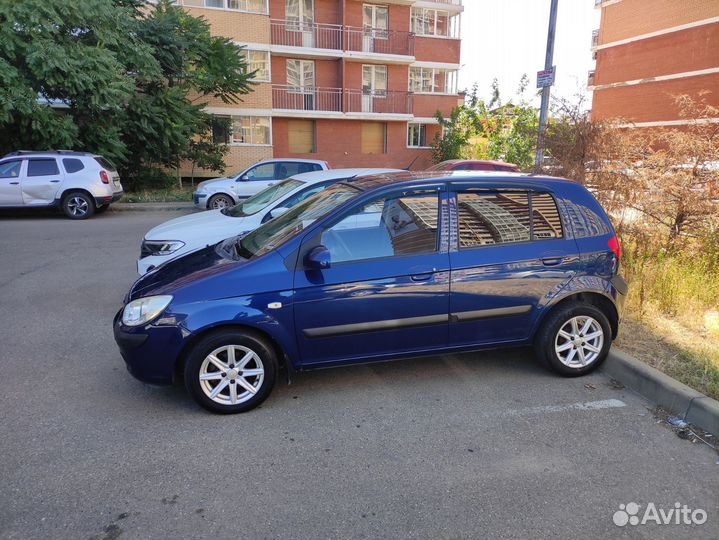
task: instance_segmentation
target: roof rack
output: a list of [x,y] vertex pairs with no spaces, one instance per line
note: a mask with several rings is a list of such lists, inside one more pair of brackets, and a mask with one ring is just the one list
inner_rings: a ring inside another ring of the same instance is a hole
[[52,154],[69,155],[73,155],[90,156],[95,154],[88,152],[65,150],[51,150],[41,151],[21,150],[11,152],[2,157],[4,158],[15,156],[30,155],[43,155]]

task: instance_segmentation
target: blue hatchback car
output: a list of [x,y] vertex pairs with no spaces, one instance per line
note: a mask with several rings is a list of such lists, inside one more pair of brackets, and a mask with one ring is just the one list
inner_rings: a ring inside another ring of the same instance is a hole
[[114,335],[129,370],[140,381],[167,385],[182,374],[188,391],[201,406],[219,413],[244,412],[258,405],[269,395],[281,369],[293,371],[446,352],[534,344],[537,358],[560,375],[577,376],[590,372],[604,360],[617,331],[627,287],[619,273],[620,247],[610,222],[595,198],[581,184],[556,178],[477,172],[473,173],[397,173],[338,183],[243,237],[232,238],[167,263],[142,277],[132,287],[114,321]]

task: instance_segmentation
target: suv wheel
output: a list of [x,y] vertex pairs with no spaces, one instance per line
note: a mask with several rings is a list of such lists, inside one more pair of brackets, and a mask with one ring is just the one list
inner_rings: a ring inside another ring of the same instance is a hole
[[549,315],[535,338],[535,351],[538,358],[554,371],[565,376],[578,376],[586,374],[597,368],[605,360],[611,345],[611,329],[607,318],[602,311],[593,305],[573,301],[561,307]]
[[71,219],[86,219],[92,216],[95,211],[95,204],[92,197],[83,192],[71,192],[65,196],[62,202],[62,208],[66,216]]
[[273,348],[263,340],[251,334],[235,330],[225,330],[210,335],[202,339],[193,347],[188,356],[184,371],[185,384],[189,392],[198,404],[212,412],[228,414],[248,411],[262,403],[269,395],[275,383],[277,371],[277,360]]
[[218,194],[212,196],[208,201],[208,209],[220,209],[232,206],[235,204],[233,200],[230,196],[223,194]]

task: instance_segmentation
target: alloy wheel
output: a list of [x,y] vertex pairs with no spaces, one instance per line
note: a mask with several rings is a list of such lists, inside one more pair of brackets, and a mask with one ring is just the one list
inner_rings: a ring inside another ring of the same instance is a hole
[[88,213],[89,206],[88,202],[84,198],[77,196],[73,196],[68,200],[67,204],[67,208],[70,213],[74,216],[79,217],[83,216]]
[[229,207],[233,204],[228,197],[224,196],[216,196],[211,200],[210,207],[213,209],[221,209]]
[[251,399],[260,389],[263,383],[265,375],[264,365],[258,354],[249,348],[241,345],[226,345],[213,350],[204,360],[200,366],[199,375],[200,386],[205,395],[215,402],[222,405],[236,405]]
[[604,342],[604,331],[598,321],[589,316],[576,316],[566,321],[559,330],[555,338],[555,351],[558,358],[565,366],[572,368],[582,368],[594,362],[600,355]]

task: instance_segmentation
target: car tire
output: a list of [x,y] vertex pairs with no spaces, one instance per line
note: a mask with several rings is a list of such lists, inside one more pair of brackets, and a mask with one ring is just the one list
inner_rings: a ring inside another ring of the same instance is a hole
[[107,204],[100,206],[95,209],[95,213],[97,214],[101,214],[105,212],[109,209],[110,205],[111,204]]
[[95,212],[95,203],[92,197],[84,192],[77,191],[66,194],[62,201],[62,209],[66,216],[71,219],[78,220],[86,219],[92,216]]
[[278,360],[273,347],[262,338],[251,332],[230,329],[215,332],[201,339],[189,351],[184,368],[184,379],[187,390],[199,405],[212,412],[226,414],[246,412],[260,405],[269,395],[274,387],[278,370]]
[[209,198],[207,205],[208,209],[220,209],[229,207],[235,204],[233,199],[229,195],[223,194],[216,194]]
[[584,375],[594,370],[605,360],[611,346],[612,336],[610,324],[605,314],[594,305],[580,302],[570,302],[552,311],[542,325],[535,338],[535,353],[537,358],[553,371],[567,377],[572,377]]

